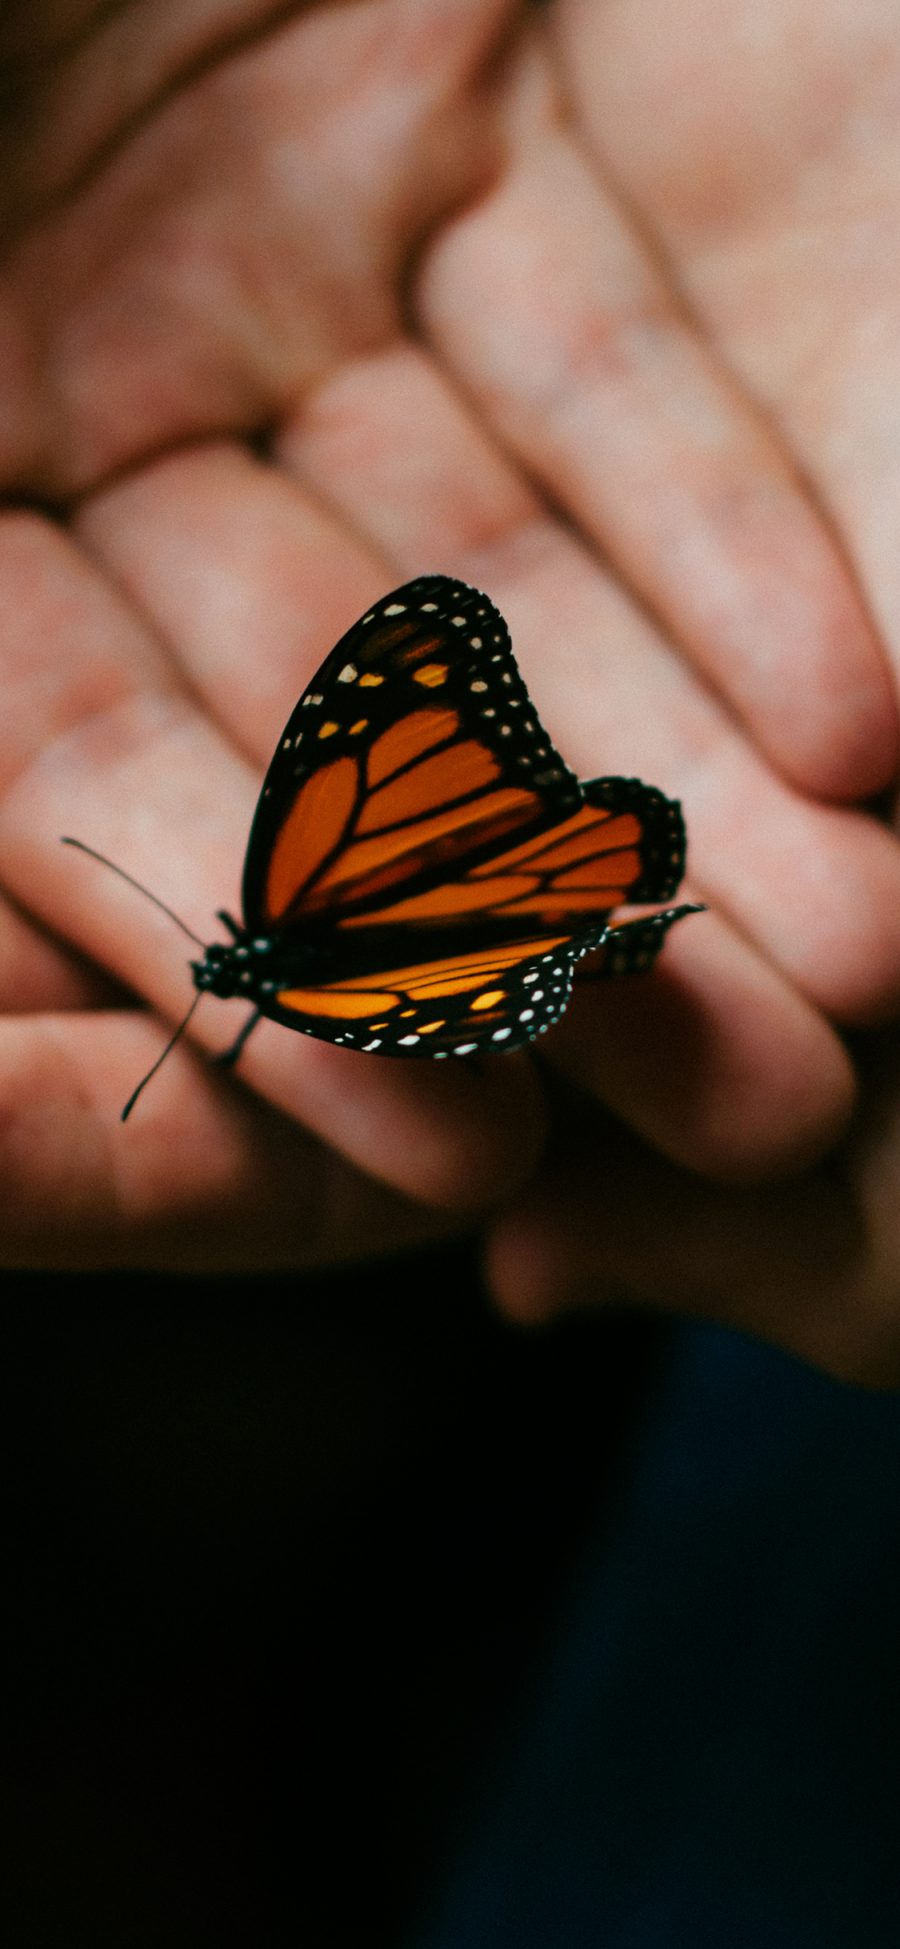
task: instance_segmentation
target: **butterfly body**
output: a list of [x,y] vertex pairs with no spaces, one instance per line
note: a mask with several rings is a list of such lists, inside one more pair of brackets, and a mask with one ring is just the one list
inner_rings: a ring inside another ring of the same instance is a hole
[[603,950],[603,972],[618,973],[649,965],[683,906],[619,924],[614,908],[665,900],[675,891],[684,866],[684,831],[679,806],[637,779],[605,778],[581,783],[557,753],[541,725],[516,666],[505,623],[486,595],[444,576],[422,577],[385,597],[342,638],[294,709],[269,769],[250,834],[244,873],[242,924],[221,915],[233,939],[211,945],[192,967],[197,990],[248,998],[258,1012],[302,1032],[369,1052],[436,1057],[522,1047],[558,1019],[569,998],[573,967],[585,952]]
[[280,951],[277,940],[253,938],[228,917],[226,922],[233,936],[232,942],[211,944],[205,949],[203,960],[191,963],[195,986],[201,992],[208,991],[224,999],[246,996],[256,1002],[298,984],[319,983],[334,972],[334,954],[324,945],[297,942]]

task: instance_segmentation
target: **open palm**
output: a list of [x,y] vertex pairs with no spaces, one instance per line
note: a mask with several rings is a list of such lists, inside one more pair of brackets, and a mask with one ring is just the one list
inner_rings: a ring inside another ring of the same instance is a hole
[[[890,1016],[900,996],[900,851],[885,828],[853,804],[889,782],[897,755],[887,558],[877,587],[874,494],[838,495],[824,454],[850,456],[851,397],[817,464],[800,397],[827,388],[831,336],[759,366],[782,309],[796,350],[802,312],[777,226],[751,220],[698,111],[721,114],[721,71],[698,62],[689,117],[648,4],[532,10],[489,0],[370,0],[311,11],[197,2],[170,19],[134,4],[87,19],[44,59],[16,65],[36,10],[15,8],[8,21],[7,246],[0,301],[4,356],[1,462],[10,504],[0,527],[3,600],[0,861],[6,896],[0,1037],[8,1255],[130,1258],[251,1263],[363,1249],[417,1235],[431,1220],[407,1201],[468,1208],[500,1194],[532,1168],[543,1119],[533,1069],[515,1058],[475,1072],[367,1060],[263,1026],[243,1070],[262,1102],[177,1054],[123,1137],[117,1109],[159,1044],[160,1030],[124,993],[177,1017],[189,995],[177,935],[134,895],[57,846],[67,830],[110,852],[207,934],[210,908],[232,903],[259,772],[298,692],[336,636],[386,586],[424,568],[482,583],[509,616],[524,672],[548,727],[581,774],[637,771],[686,802],[693,885],[718,911],[682,929],[653,982],[586,994],[548,1047],[588,1101],[596,1094],[674,1165],[730,1178],[758,1178],[813,1157],[841,1130],[855,1096],[852,1067],[834,1026]],[[197,1015],[197,1035],[218,1047],[233,1033],[227,1008]],[[806,128],[794,131],[797,175],[807,176]]]

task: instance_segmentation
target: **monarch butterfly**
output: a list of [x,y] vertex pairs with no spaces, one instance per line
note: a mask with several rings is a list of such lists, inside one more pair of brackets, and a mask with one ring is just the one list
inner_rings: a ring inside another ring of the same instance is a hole
[[243,876],[243,923],[219,914],[232,939],[211,945],[191,965],[197,993],[245,997],[254,1010],[224,1061],[235,1060],[260,1015],[336,1044],[380,1055],[440,1058],[522,1048],[554,1023],[568,1005],[574,965],[588,951],[603,950],[602,973],[612,975],[649,967],[674,921],[698,908],[684,905],[620,923],[610,917],[618,906],[668,900],[682,877],[686,837],[679,805],[637,779],[610,777],[580,783],[551,745],[517,669],[506,624],[486,595],[445,576],[425,576],[384,596],[340,639],[295,707],[269,767],[250,832]]

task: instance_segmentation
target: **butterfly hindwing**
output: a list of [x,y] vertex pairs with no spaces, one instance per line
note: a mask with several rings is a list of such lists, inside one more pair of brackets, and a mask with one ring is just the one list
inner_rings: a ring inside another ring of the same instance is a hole
[[368,1053],[397,1056],[445,1056],[524,1048],[558,1020],[568,1005],[576,965],[585,954],[601,953],[592,966],[590,980],[646,971],[653,965],[671,925],[697,907],[685,904],[631,921],[600,925],[573,938],[540,936],[513,943],[495,943],[478,950],[439,954],[421,963],[350,976],[309,989],[284,990],[262,1001],[262,1011],[296,1030]]
[[537,935],[528,941],[437,956],[424,962],[341,979],[309,989],[284,990],[263,1005],[264,1012],[300,1031],[369,1053],[398,1056],[447,1056],[523,1048],[560,1018],[570,997],[573,966],[591,943]]
[[443,932],[466,931],[480,937],[524,938],[536,925],[564,929],[574,937],[592,930],[622,904],[638,905],[669,897],[679,883],[684,863],[684,829],[679,806],[637,779],[607,778],[585,784],[582,804],[566,817],[530,832],[526,838],[497,839],[487,857],[462,863],[434,885],[394,897],[390,889],[355,913],[350,908],[336,917],[336,929],[350,953],[367,939],[372,952],[383,938],[388,954],[396,951],[391,942],[413,933],[423,942]]
[[583,782],[582,789],[587,805],[607,811],[613,818],[633,817],[639,829],[635,842],[640,862],[639,875],[628,883],[625,896],[631,905],[670,899],[680,885],[685,865],[686,835],[680,804],[639,779],[611,776]]

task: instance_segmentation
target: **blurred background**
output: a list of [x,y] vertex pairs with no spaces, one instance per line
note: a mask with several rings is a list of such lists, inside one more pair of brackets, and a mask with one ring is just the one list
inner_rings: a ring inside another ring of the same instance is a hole
[[267,1949],[583,1949],[895,1949],[900,1901],[900,1403],[844,1386],[726,1330],[597,1315],[529,1335],[492,1316],[466,1245],[319,1278],[7,1277],[2,1395],[4,1675],[2,1882],[5,1937],[19,1949],[193,1949],[251,1942]]
[[470,1249],[457,1248],[326,1277],[211,1281],[135,1276],[37,1278],[7,1273],[2,1394],[4,1603],[11,1625],[2,1767],[7,1940],[31,1948],[225,1944],[388,1945],[406,1939],[509,1727],[563,1606],[573,1564],[607,1508],[626,1439],[660,1356],[661,1336],[649,1325],[579,1321],[537,1336],[511,1331],[488,1312]]

